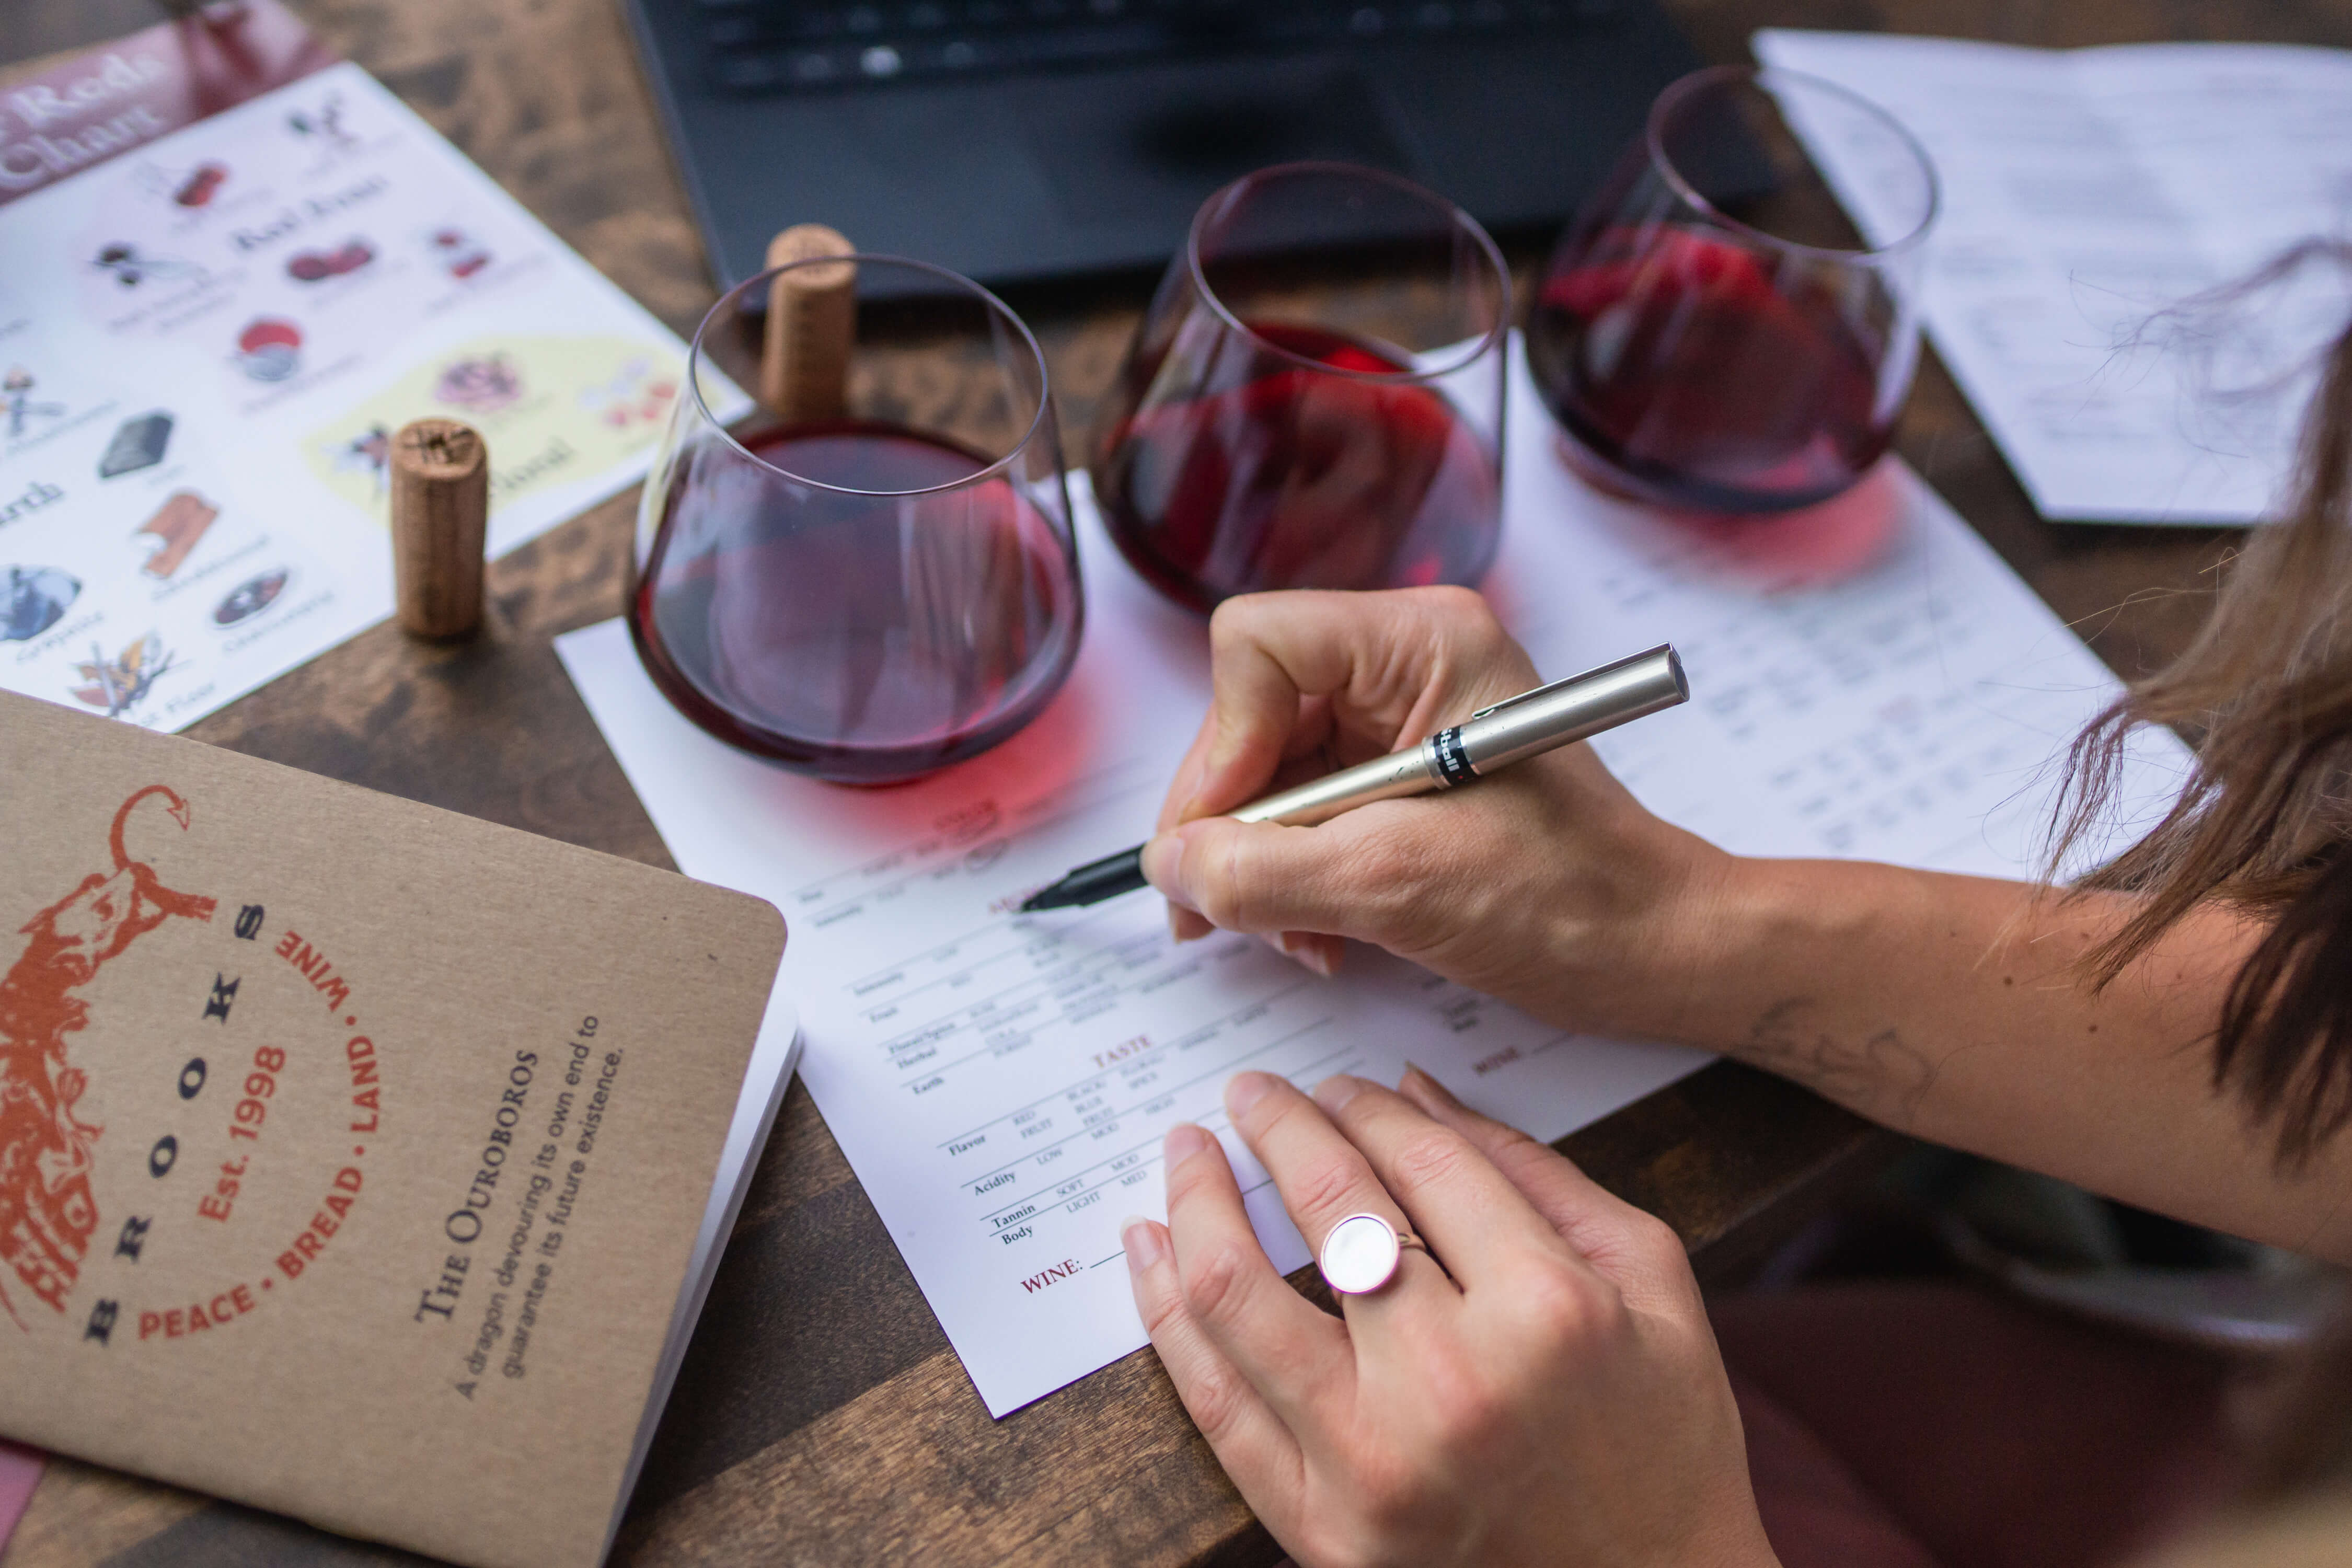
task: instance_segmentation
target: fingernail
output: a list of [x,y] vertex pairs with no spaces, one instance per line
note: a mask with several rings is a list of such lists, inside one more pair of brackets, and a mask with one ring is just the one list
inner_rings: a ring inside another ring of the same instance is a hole
[[1444,1105],[1459,1107],[1460,1102],[1444,1086],[1416,1065],[1409,1062],[1399,1085],[1401,1091],[1415,1091]]
[[1189,909],[1192,907],[1184,894],[1181,879],[1183,852],[1183,839],[1173,832],[1156,836],[1143,848],[1140,865],[1148,881],[1166,897],[1171,904]]
[[1170,798],[1177,802],[1174,821],[1180,824],[1192,818],[1207,770],[1206,756],[1196,756],[1180,773],[1170,793]]
[[1195,1124],[1185,1122],[1172,1127],[1166,1135],[1163,1145],[1163,1158],[1165,1165],[1171,1172],[1192,1157],[1203,1152],[1213,1141],[1211,1135]]
[[1130,1216],[1121,1221],[1120,1233],[1129,1268],[1134,1272],[1140,1272],[1158,1266],[1167,1257],[1167,1249],[1156,1226],[1143,1216]]
[[1303,965],[1325,979],[1333,978],[1335,972],[1333,961],[1324,943],[1309,937],[1300,943],[1299,950],[1292,954]]
[[1229,1113],[1237,1122],[1257,1103],[1272,1091],[1279,1080],[1272,1075],[1257,1071],[1248,1071],[1236,1076],[1227,1085],[1224,1091],[1224,1100]]
[[1327,1112],[1335,1115],[1350,1100],[1368,1085],[1360,1079],[1344,1073],[1332,1075],[1318,1084],[1313,1091],[1313,1097]]

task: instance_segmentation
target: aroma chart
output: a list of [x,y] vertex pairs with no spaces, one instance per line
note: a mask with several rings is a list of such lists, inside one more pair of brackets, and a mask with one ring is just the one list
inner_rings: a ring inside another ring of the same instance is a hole
[[643,476],[685,371],[685,347],[355,65],[335,64],[0,207],[0,687],[158,729],[177,730],[387,615],[392,605],[385,470],[392,432],[426,414],[459,417],[484,432],[493,454],[490,552],[499,554]]

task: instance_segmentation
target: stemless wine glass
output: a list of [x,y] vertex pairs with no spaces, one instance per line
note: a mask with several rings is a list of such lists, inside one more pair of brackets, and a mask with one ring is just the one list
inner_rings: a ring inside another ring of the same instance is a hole
[[[1771,512],[1808,506],[1844,491],[1883,456],[1916,365],[1916,272],[1938,200],[1935,174],[1919,144],[1885,111],[1835,85],[1787,71],[1727,67],[1698,71],[1669,86],[1653,106],[1644,132],[1559,242],[1529,316],[1527,347],[1538,387],[1565,433],[1568,460],[1598,487],[1645,501],[1718,512]],[[1799,132],[1862,174],[1843,187],[1866,239],[1807,158]]]
[[[734,288],[713,307],[693,340],[688,380],[641,502],[630,629],[648,676],[684,714],[719,738],[803,773],[844,784],[904,781],[978,753],[1013,735],[1045,708],[1070,669],[1083,629],[1080,581],[1045,364],[1033,334],[1002,301],[972,281],[920,261],[856,255],[856,340],[840,416],[788,422],[764,412],[730,434],[711,413],[739,386],[756,385],[762,309],[780,268]],[[818,258],[794,267],[840,267],[842,258]]]
[[1403,178],[1348,164],[1296,163],[1257,172],[1221,189],[1201,208],[1129,352],[1091,475],[1110,534],[1139,573],[1176,601],[1202,611],[1232,595],[1277,588],[1365,588],[1476,582],[1492,559],[1499,535],[1505,336],[1511,300],[1508,275],[1494,242],[1467,213]]

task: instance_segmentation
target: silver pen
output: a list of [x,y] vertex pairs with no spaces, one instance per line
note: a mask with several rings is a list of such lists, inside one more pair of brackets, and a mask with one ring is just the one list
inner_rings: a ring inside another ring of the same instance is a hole
[[[1250,803],[1224,815],[1240,821],[1309,826],[1370,802],[1458,787],[1519,762],[1681,703],[1690,696],[1687,679],[1673,646],[1662,647],[1540,687],[1493,705],[1411,747]],[[1022,902],[1019,913],[1091,904],[1148,886],[1141,869],[1141,845],[1077,868]]]

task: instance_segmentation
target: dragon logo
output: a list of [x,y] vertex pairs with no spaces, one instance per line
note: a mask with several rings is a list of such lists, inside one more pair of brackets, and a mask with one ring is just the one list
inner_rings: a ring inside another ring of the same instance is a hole
[[[130,857],[125,834],[140,805],[156,797],[184,832],[190,823],[189,806],[175,791],[152,784],[126,798],[113,818],[110,837],[112,870],[90,872],[75,889],[20,928],[30,942],[0,982],[0,1257],[33,1298],[62,1314],[100,1218],[90,1185],[91,1149],[102,1130],[81,1121],[73,1109],[89,1087],[86,1072],[67,1063],[67,1036],[87,1026],[88,1003],[74,994],[142,935],[174,918],[210,921],[216,900],[168,889],[152,867]],[[0,1285],[0,1303],[23,1329],[26,1327],[4,1283]]]

